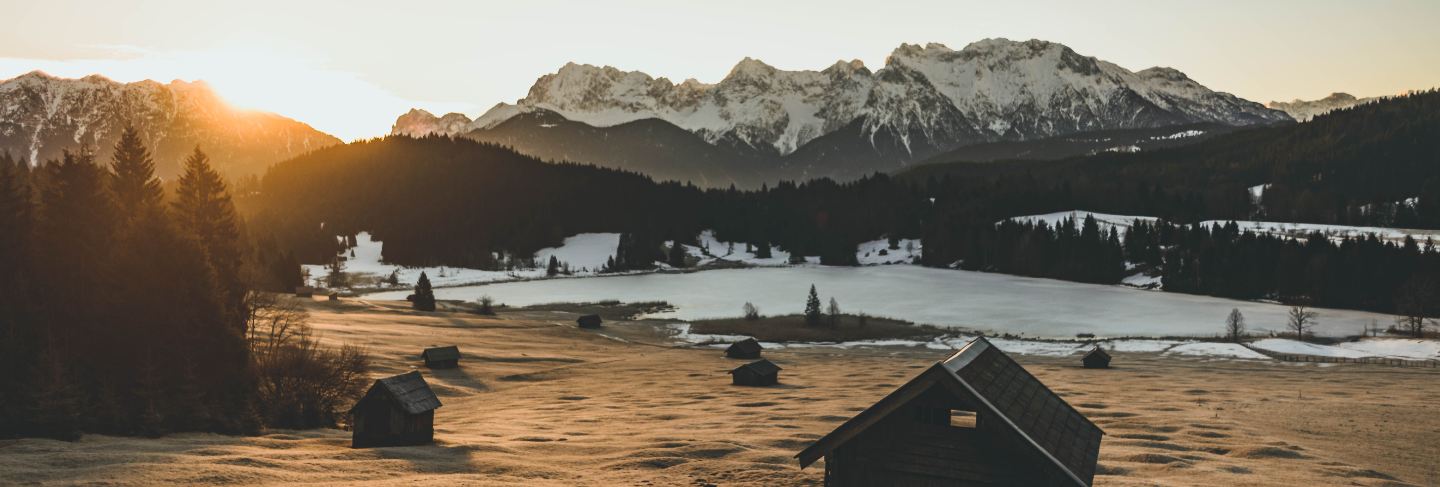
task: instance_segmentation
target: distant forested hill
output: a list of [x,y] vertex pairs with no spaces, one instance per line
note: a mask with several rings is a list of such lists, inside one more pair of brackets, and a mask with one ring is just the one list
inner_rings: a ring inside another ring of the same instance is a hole
[[[1253,129],[1218,136],[1194,145],[1134,154],[1112,153],[1054,161],[1029,161],[1000,164],[951,163],[919,166],[897,177],[915,183],[950,181],[942,191],[954,195],[978,191],[995,196],[972,195],[958,199],[960,204],[978,204],[985,217],[1079,208],[1114,213],[1160,216],[1179,221],[1249,217],[1317,223],[1370,224],[1433,228],[1440,227],[1440,92],[1432,90],[1332,112],[1306,123]],[[1258,208],[1249,203],[1248,188],[1268,184]],[[1028,193],[1029,201],[1014,201],[1017,192]]]

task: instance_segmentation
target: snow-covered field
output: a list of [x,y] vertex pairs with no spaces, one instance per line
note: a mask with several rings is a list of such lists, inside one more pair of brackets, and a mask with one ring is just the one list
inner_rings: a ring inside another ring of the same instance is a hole
[[[664,300],[677,306],[676,311],[657,314],[656,318],[696,319],[740,316],[742,303],[754,302],[764,314],[801,313],[806,292],[813,283],[823,300],[835,296],[843,310],[943,326],[1044,337],[1073,338],[1078,332],[1104,336],[1214,336],[1221,332],[1225,317],[1233,307],[1243,311],[1252,332],[1283,331],[1288,308],[1280,305],[1175,293],[1159,293],[1128,288],[906,265],[885,266],[845,267],[811,266],[714,270],[679,274],[649,274],[594,278],[532,281],[437,289],[440,299],[474,300],[486,294],[505,304],[516,306],[560,302],[581,302],[614,299],[629,302]],[[1339,336],[1361,329],[1373,321],[1391,322],[1389,315],[1355,311],[1319,309],[1318,334]],[[403,299],[407,291],[372,294],[375,299]]]
[[[434,286],[451,286],[546,278],[546,267],[552,255],[559,262],[568,265],[572,273],[565,277],[590,277],[598,275],[600,270],[615,253],[619,239],[619,233],[589,233],[567,237],[560,247],[542,249],[533,256],[537,268],[495,271],[454,267],[404,267],[382,263],[383,243],[364,232],[357,235],[352,257],[348,251],[344,272],[350,275],[369,275],[385,278],[395,272],[401,285],[413,284],[423,270]],[[763,267],[788,267],[789,254],[777,247],[772,248],[772,257],[760,258],[743,243],[728,242],[717,239],[708,229],[697,237],[697,245],[685,245],[686,252],[696,260],[696,265],[707,265],[721,260]],[[890,249],[888,240],[882,239],[862,243],[857,246],[857,260],[862,265],[908,264],[918,261],[921,253],[921,242],[915,239],[900,239],[895,249]],[[329,273],[328,265],[305,265],[305,270],[314,284],[323,286]],[[807,264],[818,264],[818,257],[807,257]]]
[[1364,339],[1353,342],[1344,342],[1333,345],[1324,345],[1301,342],[1293,340],[1272,338],[1259,340],[1251,344],[1252,347],[1280,354],[1308,355],[1341,358],[1365,358],[1369,357],[1398,358],[1417,360],[1440,360],[1440,341],[1433,340],[1383,338]]

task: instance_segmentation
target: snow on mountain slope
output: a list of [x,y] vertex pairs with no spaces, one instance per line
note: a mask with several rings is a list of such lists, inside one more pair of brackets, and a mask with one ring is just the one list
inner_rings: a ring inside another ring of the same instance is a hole
[[1267,104],[1268,108],[1284,111],[1297,121],[1306,122],[1317,116],[1336,110],[1377,101],[1378,97],[1358,98],[1346,93],[1334,93],[1324,98],[1316,100],[1304,100],[1296,99],[1290,102],[1272,101]]
[[76,79],[57,78],[38,71],[0,82],[0,149],[22,157],[34,166],[60,157],[62,150],[94,149],[98,160],[108,162],[110,152],[126,125],[135,125],[153,155],[160,177],[177,175],[181,159],[199,144],[221,171],[238,176],[259,173],[273,163],[342,141],[293,120],[273,114],[231,108],[203,82],[173,81],[167,84],[150,81],[119,83],[97,75]]
[[1288,115],[1225,93],[1214,92],[1171,68],[1153,68],[1137,72],[1079,54],[1060,44],[1036,40],[1020,42],[988,38],[957,51],[940,44],[903,45],[893,51],[883,68],[873,72],[858,61],[840,61],[820,71],[784,71],[748,57],[737,64],[724,79],[711,85],[690,79],[678,84],[640,72],[572,63],[540,78],[516,104],[501,104],[463,128],[434,118],[403,116],[393,132],[406,134],[443,133],[455,135],[488,127],[516,114],[543,109],[592,126],[605,127],[648,118],[660,119],[702,136],[707,142],[784,155],[817,138],[861,120],[861,136],[873,139],[882,132],[912,155],[923,148],[948,147],[963,143],[1037,138],[1091,130],[1150,127],[1202,122],[1247,125],[1289,121]]

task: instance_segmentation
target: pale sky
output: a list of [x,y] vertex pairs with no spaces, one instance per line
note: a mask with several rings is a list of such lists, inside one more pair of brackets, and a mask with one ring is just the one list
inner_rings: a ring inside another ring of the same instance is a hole
[[1362,97],[1440,86],[1440,0],[1057,1],[945,0],[928,1],[738,0],[708,2],[666,1],[367,1],[248,0],[244,2],[0,0],[0,80],[38,69],[66,78],[98,73],[119,81],[206,79],[233,105],[281,113],[346,139],[383,135],[397,116],[414,106],[438,113],[460,111],[474,117],[494,103],[522,98],[534,80],[570,61],[638,70],[677,81],[692,78],[715,83],[746,55],[784,69],[821,69],[839,60],[859,59],[875,70],[898,44],[938,42],[956,49],[988,37],[1049,40],[1134,70],[1160,65],[1178,68],[1206,86],[1256,101],[1315,99],[1341,90]]

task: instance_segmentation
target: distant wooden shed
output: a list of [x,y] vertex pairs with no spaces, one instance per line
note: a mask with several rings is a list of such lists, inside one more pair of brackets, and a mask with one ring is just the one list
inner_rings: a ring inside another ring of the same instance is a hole
[[300,297],[309,298],[313,297],[314,292],[314,288],[309,286],[296,286],[294,293],[296,297]]
[[803,468],[824,457],[826,486],[923,486],[946,485],[1087,486],[1092,485],[1103,431],[984,338],[976,338],[945,360],[938,362],[869,408],[861,412],[796,455]]
[[781,369],[779,366],[767,360],[763,359],[734,368],[731,372],[733,385],[750,386],[768,386],[778,384],[778,373]]
[[427,348],[421,353],[421,357],[428,368],[453,368],[458,367],[458,362],[461,357],[458,346],[448,346]]
[[339,293],[337,292],[332,292],[328,294],[328,300],[333,302],[334,301],[338,301],[339,299]]
[[745,359],[756,359],[760,358],[763,348],[757,340],[753,338],[749,338],[736,342],[730,345],[725,352],[728,358]]
[[1111,360],[1111,356],[1099,346],[1096,346],[1082,358],[1083,367],[1089,369],[1100,369],[1109,368]]
[[598,314],[582,315],[577,319],[577,323],[580,328],[588,328],[592,329],[601,327],[602,323],[601,317]]
[[434,411],[442,405],[419,372],[411,372],[377,380],[369,390],[349,411],[352,430],[352,448],[417,445],[433,443],[433,431]]

